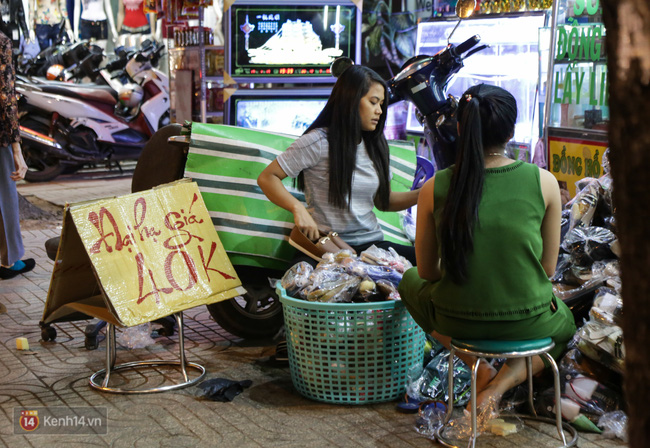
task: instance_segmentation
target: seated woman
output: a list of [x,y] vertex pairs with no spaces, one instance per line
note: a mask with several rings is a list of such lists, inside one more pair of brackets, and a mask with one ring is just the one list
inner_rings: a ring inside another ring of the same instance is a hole
[[[324,108],[311,126],[284,152],[265,168],[258,178],[258,184],[264,193],[272,202],[293,214],[295,224],[307,238],[316,241],[321,233],[336,231],[342,239],[359,253],[374,244],[384,250],[391,246],[415,265],[415,249],[411,246],[396,245],[383,240],[383,234],[372,207],[387,211],[400,211],[416,204],[418,191],[400,192],[391,191],[388,143],[383,134],[386,118],[387,84],[372,70],[363,66],[354,65],[344,70],[339,77]],[[288,176],[296,178],[297,188],[305,192],[306,207],[287,190],[282,182]],[[306,257],[295,258],[294,262],[305,261],[315,264],[313,259]]]
[[[534,165],[509,159],[505,154],[507,142],[513,137],[517,113],[516,101],[510,93],[498,87],[482,84],[469,88],[459,101],[458,114],[459,138],[455,165],[437,172],[423,187],[419,195],[416,231],[417,267],[406,272],[399,287],[402,300],[417,323],[447,347],[452,337],[467,339],[518,340],[551,337],[556,344],[550,355],[557,359],[577,330],[569,307],[554,297],[550,277],[554,272],[559,251],[561,206],[558,183],[551,173]],[[477,407],[494,400],[498,403],[504,392],[526,380],[525,359],[509,359],[498,372],[488,363],[480,363],[477,380]],[[533,372],[542,371],[544,364],[538,355],[533,361]],[[459,355],[469,366],[474,360],[469,356]]]

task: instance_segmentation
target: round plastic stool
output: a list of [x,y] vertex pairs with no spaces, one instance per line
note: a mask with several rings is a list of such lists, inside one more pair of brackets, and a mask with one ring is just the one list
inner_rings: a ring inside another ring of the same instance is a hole
[[[468,340],[452,339],[450,348],[448,376],[448,404],[444,422],[436,431],[436,439],[445,446],[456,448],[457,447],[444,433],[451,419],[454,397],[454,374],[453,363],[456,352],[474,356],[476,360],[471,367],[471,434],[468,446],[475,447],[477,435],[476,378],[480,359],[491,358],[526,358],[529,394],[528,399],[532,415],[517,416],[525,420],[534,420],[546,423],[555,423],[560,438],[564,447],[574,446],[577,441],[577,431],[569,425],[562,422],[561,403],[561,392],[559,372],[557,365],[549,352],[555,345],[551,338],[544,339],[511,341],[499,340]],[[532,357],[539,355],[546,358],[551,366],[554,374],[555,406],[556,420],[537,416],[533,403]],[[571,440],[567,441],[563,429],[571,434]]]

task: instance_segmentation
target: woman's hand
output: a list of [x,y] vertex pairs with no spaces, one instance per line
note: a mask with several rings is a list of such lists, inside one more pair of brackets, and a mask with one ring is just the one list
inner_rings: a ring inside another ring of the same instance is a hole
[[14,163],[15,170],[11,174],[11,180],[18,181],[24,179],[27,170],[27,166],[23,156],[21,148],[19,143],[12,143],[12,147]]
[[312,241],[317,241],[320,237],[318,227],[316,223],[305,207],[300,204],[295,208],[294,213],[294,221],[295,225],[299,228],[304,235]]

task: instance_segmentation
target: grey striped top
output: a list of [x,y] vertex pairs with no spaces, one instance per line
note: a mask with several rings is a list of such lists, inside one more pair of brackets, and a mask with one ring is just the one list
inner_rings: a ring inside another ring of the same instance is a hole
[[304,170],[305,188],[305,197],[307,204],[307,209],[323,232],[336,231],[349,245],[358,245],[370,242],[383,240],[383,234],[374,211],[374,198],[379,186],[379,180],[374,166],[368,155],[363,140],[357,149],[356,169],[353,174],[351,204],[350,210],[336,208],[328,203],[329,157],[327,130],[321,128],[312,131],[300,137],[284,152],[277,157],[279,165],[289,177],[296,178],[300,172]]

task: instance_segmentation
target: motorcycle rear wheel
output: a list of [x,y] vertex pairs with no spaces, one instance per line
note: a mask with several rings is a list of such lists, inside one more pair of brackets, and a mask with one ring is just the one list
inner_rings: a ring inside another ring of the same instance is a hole
[[54,179],[62,173],[65,167],[61,164],[59,159],[54,158],[47,155],[42,151],[35,148],[28,144],[23,143],[21,147],[28,169],[25,175],[25,180],[29,182],[46,182]]
[[269,282],[269,277],[280,278],[285,272],[246,266],[236,266],[237,273],[247,293],[229,300],[207,305],[208,310],[213,318],[223,329],[236,336],[246,339],[268,339],[276,335],[284,323],[281,304],[274,289]]

